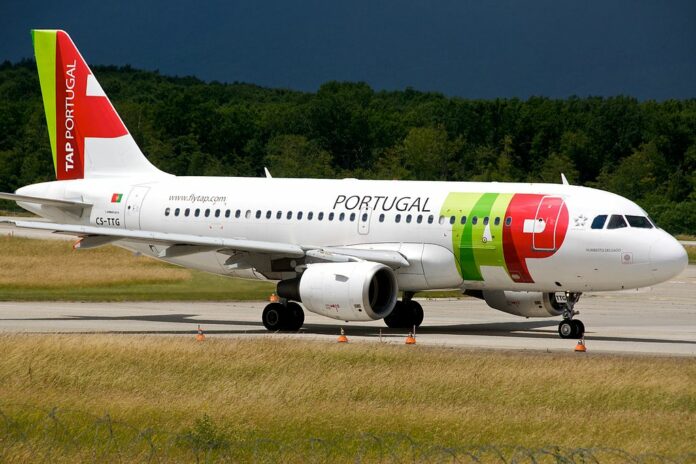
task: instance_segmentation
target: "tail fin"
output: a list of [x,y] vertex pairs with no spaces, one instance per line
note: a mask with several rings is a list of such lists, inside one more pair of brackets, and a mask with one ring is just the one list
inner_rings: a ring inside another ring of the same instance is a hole
[[32,30],[32,36],[57,180],[99,177],[128,176],[142,174],[164,174],[148,162],[140,150],[106,95],[67,33],[60,30]]

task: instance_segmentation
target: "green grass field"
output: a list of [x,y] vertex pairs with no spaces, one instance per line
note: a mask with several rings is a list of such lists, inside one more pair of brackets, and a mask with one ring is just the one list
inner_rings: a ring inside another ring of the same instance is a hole
[[254,340],[213,338],[201,343],[192,338],[98,335],[0,335],[3,350],[0,365],[0,461],[39,461],[49,452],[52,463],[84,460],[138,462],[154,452],[153,462],[194,462],[197,452],[234,461],[332,462],[377,461],[385,451],[389,462],[402,462],[437,451],[438,460],[453,460],[442,449],[459,450],[492,446],[508,450],[518,446],[534,449],[618,448],[634,455],[653,453],[674,458],[696,450],[696,360],[687,358],[660,358],[577,354],[492,352],[417,346],[306,342],[274,336]]

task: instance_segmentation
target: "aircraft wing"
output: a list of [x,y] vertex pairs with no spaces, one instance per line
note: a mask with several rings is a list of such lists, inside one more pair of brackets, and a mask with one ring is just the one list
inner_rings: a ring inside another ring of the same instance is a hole
[[11,221],[16,227],[51,231],[95,238],[100,237],[100,244],[104,244],[118,240],[124,240],[137,241],[152,244],[158,243],[165,245],[190,245],[216,249],[228,249],[269,254],[278,254],[289,257],[302,257],[306,254],[301,246],[284,243],[250,240],[239,238],[227,238],[209,237],[185,234],[175,234],[159,232],[127,230],[123,229],[58,223],[48,223],[33,221]]
[[101,246],[120,240],[136,241],[151,244],[161,244],[169,247],[159,257],[171,257],[211,250],[233,250],[253,253],[272,254],[295,258],[308,257],[318,261],[338,262],[352,260],[362,260],[378,262],[394,268],[410,266],[410,264],[402,254],[392,250],[372,250],[340,247],[301,246],[294,244],[252,240],[241,238],[228,238],[146,231],[129,230],[114,228],[32,221],[7,221],[20,228],[36,229],[81,236],[82,238],[74,247],[86,249]]

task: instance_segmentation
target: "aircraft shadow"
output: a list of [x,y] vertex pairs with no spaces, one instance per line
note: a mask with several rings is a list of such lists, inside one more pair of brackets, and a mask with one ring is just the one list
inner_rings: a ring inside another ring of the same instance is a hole
[[[86,316],[82,315],[53,318],[22,318],[0,319],[0,321],[132,321],[185,324],[188,328],[155,330],[87,331],[94,333],[155,334],[195,334],[197,329],[193,325],[202,325],[208,334],[270,334],[259,321],[222,320],[218,319],[194,319],[197,314],[158,314],[152,315],[102,316]],[[446,325],[426,325],[418,328],[417,334],[506,337],[540,339],[558,339],[557,321],[553,320],[538,321],[506,322]],[[334,325],[314,324],[305,324],[299,333],[321,335],[337,335],[340,327],[344,327],[349,335],[373,338],[385,337],[389,338],[402,337],[407,334],[408,329],[392,329],[385,327],[366,326],[353,323],[348,325],[338,323]],[[680,344],[696,345],[696,341],[688,340],[610,336],[595,335],[589,330],[586,334],[586,338],[599,341]],[[207,329],[205,325],[227,325],[244,328],[232,329]]]

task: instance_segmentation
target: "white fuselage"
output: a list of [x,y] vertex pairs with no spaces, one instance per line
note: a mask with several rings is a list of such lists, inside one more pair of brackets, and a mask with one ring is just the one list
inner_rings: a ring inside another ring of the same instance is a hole
[[[682,270],[686,259],[684,249],[667,233],[656,227],[591,228],[592,222],[599,215],[629,215],[643,217],[647,214],[633,202],[613,194],[583,187],[549,184],[336,180],[159,176],[154,179],[105,178],[52,182],[23,187],[16,193],[87,202],[94,206],[80,217],[51,206],[22,203],[22,207],[58,222],[213,237],[237,238],[294,244],[304,247],[349,247],[399,251],[411,265],[396,270],[400,290],[416,291],[449,288],[579,292],[636,288],[663,282]],[[251,256],[230,265],[229,256],[216,250],[163,259],[161,246],[141,242],[119,241],[118,245],[180,265],[224,275],[281,280],[292,276],[294,263],[277,264],[272,256]],[[533,197],[539,207],[516,211],[509,198]],[[487,193],[496,202],[472,224],[474,209],[484,207],[478,198]],[[541,218],[548,199],[556,199],[556,212],[546,218]],[[515,259],[529,272],[526,279],[513,271]],[[514,247],[506,237],[517,236]],[[505,229],[508,215],[510,224],[511,235]]]

